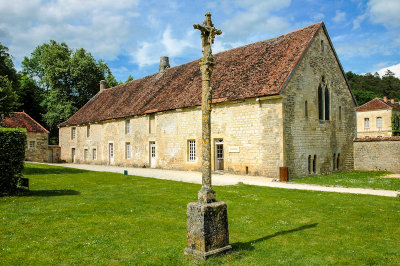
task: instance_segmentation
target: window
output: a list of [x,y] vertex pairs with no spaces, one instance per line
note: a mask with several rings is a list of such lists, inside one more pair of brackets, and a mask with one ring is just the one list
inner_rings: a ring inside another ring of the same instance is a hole
[[365,129],[369,129],[369,118],[364,118],[364,127]]
[[305,116],[307,119],[308,115],[308,103],[309,102],[305,101],[305,107],[304,105],[305,112]]
[[155,114],[150,114],[149,119],[149,133],[152,134],[150,133],[155,133]]
[[325,41],[321,40],[321,52],[324,52],[324,42]]
[[29,150],[34,150],[35,148],[35,141],[29,141]]
[[337,158],[336,169],[339,170],[340,168],[340,153],[338,153]]
[[85,161],[88,160],[88,149],[84,149],[84,159]]
[[71,139],[76,139],[76,127],[72,127],[71,130]]
[[311,174],[311,169],[312,171],[311,166],[312,162],[310,161],[312,161],[311,156],[310,154],[308,157],[308,173]]
[[328,87],[325,87],[325,120],[330,120],[330,96]]
[[376,126],[378,129],[379,130],[383,129],[382,128],[382,117],[377,117],[376,122]]
[[95,148],[92,150],[93,154],[93,160],[97,160],[97,149]]
[[328,88],[326,84],[325,83],[325,78],[323,75],[321,79],[321,83],[318,87],[318,114],[319,120],[330,120],[330,93]]
[[195,140],[189,140],[188,143],[188,160],[191,161],[195,161],[196,159],[196,144]]
[[90,137],[90,125],[88,125],[86,129],[86,136],[89,137]]
[[313,164],[313,173],[316,173],[316,163],[317,157],[318,156],[314,155]]
[[130,120],[126,120],[125,123],[125,134],[129,134],[130,132]]
[[319,120],[323,120],[324,117],[323,112],[323,92],[322,87],[323,86],[319,85],[318,90],[318,108],[319,116]]
[[342,120],[342,109],[340,105],[339,108],[339,120]]
[[334,153],[333,158],[333,171],[335,171],[336,167],[336,153]]
[[126,154],[126,159],[128,159],[132,158],[132,152],[131,145],[130,143],[126,143],[125,147],[126,149],[125,148]]

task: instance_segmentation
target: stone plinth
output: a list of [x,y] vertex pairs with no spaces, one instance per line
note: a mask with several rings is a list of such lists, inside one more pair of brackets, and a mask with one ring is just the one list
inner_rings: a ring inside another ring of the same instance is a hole
[[227,251],[231,249],[229,242],[228,220],[227,213],[227,206],[225,202],[219,201],[220,202],[206,203],[192,202],[187,205],[187,246],[185,249],[185,254],[194,258],[205,260],[210,256],[219,254]]

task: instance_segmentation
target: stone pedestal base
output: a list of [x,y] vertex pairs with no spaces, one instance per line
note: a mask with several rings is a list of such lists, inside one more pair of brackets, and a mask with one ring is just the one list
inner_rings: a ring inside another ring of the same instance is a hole
[[225,202],[202,203],[196,202],[192,202],[187,205],[187,246],[185,249],[185,254],[196,259],[206,260],[210,256],[219,254],[227,251],[231,249],[229,242],[228,220],[227,213],[227,206]]

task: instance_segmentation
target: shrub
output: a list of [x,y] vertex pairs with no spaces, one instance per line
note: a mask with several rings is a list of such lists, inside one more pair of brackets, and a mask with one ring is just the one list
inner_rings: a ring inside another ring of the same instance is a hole
[[24,167],[25,152],[26,140],[26,130],[22,129],[0,128],[0,195],[9,194],[15,192],[22,176],[22,171]]

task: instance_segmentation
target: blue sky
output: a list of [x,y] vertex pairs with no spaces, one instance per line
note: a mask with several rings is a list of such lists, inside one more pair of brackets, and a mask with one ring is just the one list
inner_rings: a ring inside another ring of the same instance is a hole
[[9,48],[18,69],[24,56],[29,56],[35,47],[52,39],[65,42],[72,48],[85,48],[97,59],[103,59],[109,64],[115,77],[119,80],[125,81],[130,73],[136,79],[158,71],[159,56],[169,56],[172,67],[201,57],[201,43],[199,32],[193,29],[193,24],[203,22],[206,11],[212,12],[214,25],[223,31],[223,35],[216,37],[213,53],[284,34],[320,21],[324,21],[344,70],[359,73],[374,72],[389,66],[400,66],[400,0],[369,0],[365,1],[351,0],[324,1],[318,0],[222,0],[218,1],[198,0],[157,0],[95,0],[0,0],[0,41]]

